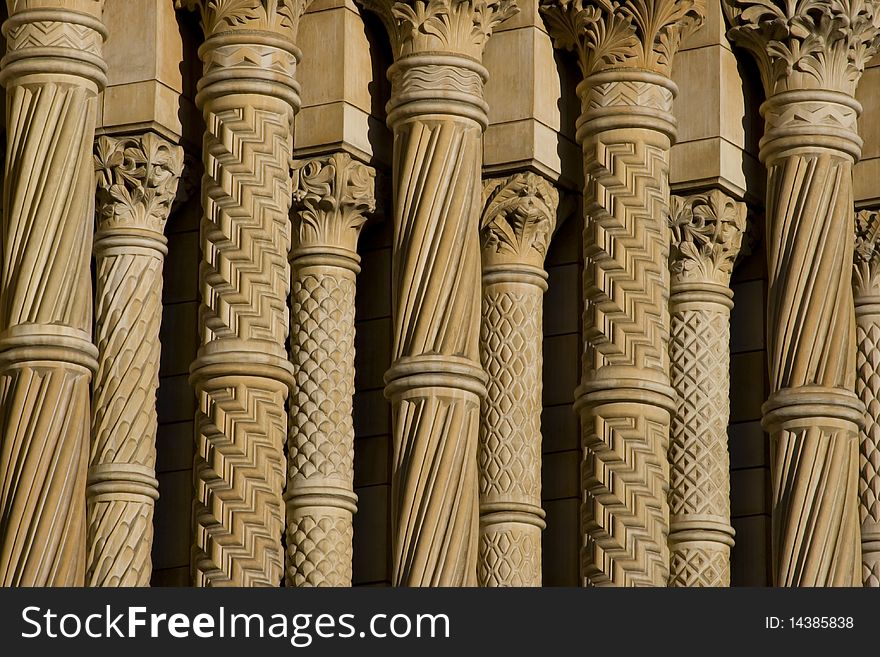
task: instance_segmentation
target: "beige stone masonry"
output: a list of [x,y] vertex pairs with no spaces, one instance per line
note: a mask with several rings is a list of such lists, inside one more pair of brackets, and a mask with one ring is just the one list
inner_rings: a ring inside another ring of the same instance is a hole
[[8,49],[0,64],[0,81],[6,89],[6,149],[0,267],[0,584],[22,586],[75,586],[84,584],[86,556],[86,482],[89,454],[90,379],[96,367],[97,351],[91,341],[92,319],[91,261],[95,181],[92,158],[98,94],[106,83],[106,66],[101,54],[106,32],[101,19],[104,0],[9,0],[9,17],[2,27]]
[[206,40],[199,50],[204,67],[196,101],[205,117],[203,200],[200,324],[203,342],[189,372],[199,403],[196,420],[193,580],[197,586],[277,586],[282,581],[284,510],[282,495],[285,479],[284,447],[288,424],[285,404],[292,381],[292,367],[287,357],[290,228],[292,121],[299,104],[299,87],[293,76],[300,53],[294,44],[298,23],[308,0],[243,0],[221,3],[203,0],[178,0],[177,6],[199,9]]
[[670,223],[672,236],[670,259],[671,281],[670,309],[671,321],[670,347],[671,382],[678,399],[672,421],[669,453],[670,469],[670,577],[669,586],[730,586],[730,557],[734,532],[730,522],[728,429],[730,384],[730,310],[732,306],[732,293],[729,287],[730,276],[746,230],[746,206],[718,189],[686,197],[672,196]]
[[375,212],[375,171],[342,152],[294,162],[291,265],[292,275],[290,356],[293,367],[294,385],[289,405],[290,419],[288,443],[286,583],[291,586],[351,586],[352,569],[352,516],[356,511],[357,497],[353,491],[354,467],[354,432],[352,409],[355,382],[354,359],[356,274],[360,271],[357,240],[368,213]]
[[783,1],[725,0],[732,42],[750,51],[758,64],[767,99],[760,108],[766,124],[759,155],[767,168],[768,342],[771,394],[763,408],[763,425],[771,435],[774,582],[780,586],[857,586],[861,584],[858,496],[858,431],[864,420],[864,405],[854,393],[856,374],[856,328],[851,287],[853,247],[853,165],[860,156],[862,141],[856,130],[861,107],[853,96],[866,62],[878,51],[878,2],[851,0]]
[[487,125],[487,107],[482,95],[488,72],[480,62],[485,44],[496,25],[517,11],[513,0],[422,1],[363,0],[364,7],[378,14],[388,32],[395,61],[387,73],[392,84],[387,120],[394,133],[393,174],[394,231],[392,284],[395,360],[386,375],[386,394],[393,404],[392,556],[394,585],[447,586],[476,584],[478,540],[478,492],[477,453],[480,402],[485,393],[485,379],[479,356],[480,300],[479,222],[481,197],[482,134]]
[[152,133],[131,137],[98,137],[95,147],[95,167],[98,179],[97,200],[98,229],[95,238],[96,277],[95,340],[99,353],[92,398],[92,438],[87,490],[88,508],[87,585],[92,586],[148,586],[150,582],[154,503],[158,496],[158,482],[155,476],[157,420],[156,403],[160,354],[159,332],[162,315],[163,262],[168,248],[163,232],[180,179],[183,161],[183,150]]
[[480,536],[478,577],[480,586],[542,586],[541,533],[545,526],[541,500],[542,324],[544,291],[548,288],[543,264],[555,225],[559,196],[552,184],[537,174],[526,172],[484,182],[484,201],[481,229],[483,294],[480,339],[482,365],[488,375],[487,396],[482,406],[479,449],[480,501]]
[[585,585],[666,586],[669,570],[667,493],[669,484],[668,448],[671,414],[675,408],[675,394],[669,382],[669,225],[669,151],[675,137],[675,122],[670,110],[678,87],[670,79],[671,64],[681,40],[700,26],[706,3],[699,1],[592,3],[581,0],[546,0],[541,9],[557,47],[576,51],[584,78],[577,88],[583,107],[577,123],[577,139],[583,150],[585,180],[584,291],[585,300],[583,370],[575,404],[581,416],[583,454],[581,528],[582,532],[581,577]]

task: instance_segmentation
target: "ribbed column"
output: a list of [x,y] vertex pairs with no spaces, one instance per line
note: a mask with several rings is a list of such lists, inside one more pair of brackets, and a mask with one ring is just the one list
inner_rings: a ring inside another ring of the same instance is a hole
[[550,0],[541,6],[557,47],[577,50],[585,79],[577,87],[583,110],[577,122],[577,138],[583,149],[585,175],[584,290],[585,297],[583,370],[574,405],[581,416],[583,459],[581,473],[583,490],[581,572],[584,585],[666,586],[669,570],[667,493],[669,484],[668,448],[671,416],[676,400],[669,379],[669,226],[668,155],[676,131],[671,105],[678,89],[669,77],[672,61],[680,40],[700,24],[705,3],[667,0],[651,3],[629,2],[598,6],[575,0]]
[[388,30],[395,61],[387,73],[392,85],[387,121],[394,133],[393,174],[394,239],[392,285],[394,325],[394,363],[386,374],[386,395],[393,404],[394,461],[392,486],[393,582],[397,585],[424,586],[476,585],[478,529],[477,451],[480,402],[485,393],[485,377],[479,358],[480,296],[479,223],[481,200],[482,133],[488,124],[482,90],[488,74],[480,62],[484,45],[496,24],[516,11],[513,0],[410,2],[362,0],[365,7],[378,13]]
[[730,556],[734,533],[730,520],[730,486],[728,437],[730,378],[730,311],[733,305],[729,281],[746,226],[746,206],[718,190],[685,197],[672,196],[670,224],[672,235],[670,259],[671,283],[670,307],[671,323],[670,348],[671,382],[678,400],[672,420],[669,454],[670,470],[670,572],[669,585],[687,587],[705,586],[725,587],[730,585]]
[[135,137],[99,137],[95,147],[95,165],[98,178],[98,229],[95,237],[96,279],[95,340],[99,353],[92,398],[92,438],[87,490],[88,549],[86,582],[90,586],[148,586],[150,582],[154,500],[158,498],[158,482],[155,475],[157,416],[156,401],[160,356],[159,332],[162,314],[162,273],[167,241],[163,234],[182,170],[183,150],[150,133]]
[[375,171],[342,152],[294,163],[291,266],[292,275],[290,359],[293,365],[294,386],[289,406],[290,420],[288,445],[286,582],[288,586],[351,586],[352,569],[352,517],[356,510],[357,497],[353,491],[354,432],[352,410],[355,382],[354,359],[356,274],[360,271],[357,240],[367,214],[375,211]]
[[[852,290],[853,218],[852,168],[863,144],[857,133],[857,119],[862,107],[852,98],[863,67],[877,49],[876,2],[763,3],[741,0],[727,0],[732,40],[753,52],[761,71],[767,98],[760,109],[766,124],[760,155],[767,168],[768,342],[771,394],[763,409],[763,423],[772,439],[774,580],[778,586],[852,586],[861,585],[858,501],[858,429],[864,421],[864,406],[854,393],[856,345]],[[811,40],[812,32],[826,36]]]
[[92,301],[90,266],[92,247],[94,195],[93,149],[97,95],[106,83],[102,46],[106,33],[101,20],[103,2],[94,0],[25,0],[9,3],[9,17],[3,26],[8,51],[0,64],[0,81],[6,89],[6,155],[3,197],[2,254],[0,268],[0,584],[8,586],[75,586],[84,584],[86,557],[85,489],[89,454],[90,381],[98,353],[91,341]]
[[855,245],[853,279],[856,321],[856,393],[866,407],[865,423],[859,435],[859,478],[858,482],[862,556],[861,579],[864,587],[880,587],[880,241],[880,214],[875,210],[863,210],[855,214]]
[[487,395],[482,407],[478,458],[480,490],[480,533],[478,579],[480,586],[541,586],[541,532],[545,526],[541,498],[541,449],[543,302],[547,276],[543,266],[551,234],[555,228],[558,193],[550,183],[535,173],[518,173],[505,178],[484,181],[484,205],[481,226],[483,292],[480,340],[482,364],[488,376]]
[[294,72],[300,53],[293,43],[304,3],[257,0],[224,3],[184,0],[177,4],[200,9],[206,40],[199,50],[205,69],[195,98],[205,117],[203,201],[200,323],[203,343],[190,370],[199,405],[196,420],[193,580],[197,586],[278,586],[282,580],[284,511],[282,496],[285,479],[284,447],[288,424],[285,404],[292,381],[292,369],[287,356],[290,229],[292,120],[300,104]]

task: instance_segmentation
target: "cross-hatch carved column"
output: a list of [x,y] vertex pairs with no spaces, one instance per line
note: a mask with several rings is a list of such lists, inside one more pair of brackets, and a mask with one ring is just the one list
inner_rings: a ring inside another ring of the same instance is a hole
[[484,204],[481,228],[483,291],[480,339],[482,364],[488,375],[487,394],[481,414],[479,453],[480,483],[480,536],[478,578],[480,586],[541,586],[541,531],[545,526],[541,498],[542,330],[543,300],[547,276],[543,266],[550,238],[555,227],[558,193],[551,183],[535,173],[517,173],[507,178],[491,179],[484,183]]
[[357,497],[353,491],[354,433],[352,407],[355,381],[354,358],[356,276],[360,269],[356,243],[367,214],[375,211],[375,171],[342,152],[294,163],[293,247],[291,253],[292,283],[290,357],[294,370],[294,386],[290,404],[288,455],[286,583],[291,586],[351,586],[352,569],[352,517],[356,510]]
[[92,297],[90,273],[95,185],[92,158],[98,92],[106,85],[102,47],[106,32],[101,20],[104,0],[8,0],[9,17],[2,27],[8,43],[0,78],[6,90],[6,155],[3,197],[2,256],[0,260],[0,584],[20,586],[71,586],[84,584],[86,553],[85,491],[89,449],[89,386],[98,353],[91,341]]
[[360,0],[363,5],[380,16],[389,34],[395,61],[387,72],[392,84],[387,121],[393,131],[394,241],[393,251],[394,363],[386,375],[386,393],[393,405],[394,463],[392,486],[393,582],[398,585],[472,585],[476,584],[478,529],[477,451],[480,401],[485,393],[485,376],[479,361],[480,285],[479,221],[481,197],[482,134],[488,122],[482,88],[489,74],[480,63],[484,45],[497,24],[516,12],[514,0],[407,0]]
[[581,416],[584,457],[582,465],[582,580],[589,585],[666,585],[669,567],[667,495],[669,476],[667,457],[671,415],[676,400],[669,382],[668,155],[676,133],[671,104],[678,89],[669,77],[672,61],[681,39],[700,26],[705,4],[703,0],[659,0],[647,4],[633,0],[611,3],[576,0],[541,0],[541,10],[557,47],[577,51],[584,78],[577,88],[583,107],[577,123],[577,138],[583,149],[585,174],[584,291],[585,296],[583,373],[575,404]]
[[879,2],[855,0],[724,0],[731,23],[730,39],[755,55],[767,97],[760,110],[766,122],[759,155],[767,168],[768,342],[771,394],[763,409],[763,422],[772,439],[774,576],[777,586],[857,585],[861,582],[858,511],[858,427],[863,423],[864,407],[855,394],[855,327],[851,286],[854,229],[853,216],[852,169],[863,144],[857,133],[857,118],[862,108],[853,96],[864,66],[877,50]]
[[670,311],[671,317],[670,353],[672,385],[677,395],[677,408],[672,420],[669,454],[670,468],[670,586],[730,586],[730,556],[734,532],[730,522],[728,428],[729,417],[730,313],[733,304],[729,281],[746,226],[746,206],[718,190],[685,197],[672,196],[670,225],[672,234],[670,259],[671,281]]
[[202,303],[200,314],[202,345],[190,372],[199,402],[196,424],[193,578],[196,586],[278,586],[283,574],[282,534],[284,525],[283,490],[285,478],[284,447],[287,431],[286,399],[293,380],[287,355],[290,231],[292,119],[300,104],[299,88],[293,77],[300,54],[294,43],[298,22],[308,0],[242,0],[222,3],[202,0],[178,0],[178,6],[199,8],[206,40],[199,50],[204,69],[196,100],[205,117],[203,200],[201,285]]
[[135,137],[100,137],[95,144],[95,166],[98,178],[97,205],[98,228],[95,238],[96,278],[95,340],[99,353],[92,400],[92,445],[87,487],[88,523],[87,585],[92,586],[149,586],[152,571],[153,505],[158,496],[158,482],[155,477],[157,417],[156,408],[160,354],[159,332],[162,314],[162,274],[167,241],[163,234],[182,170],[183,150],[150,133]]
[[856,360],[856,393],[866,406],[865,423],[859,435],[859,478],[858,482],[862,556],[861,579],[864,587],[880,587],[880,238],[880,214],[875,209],[856,212],[855,223],[855,245],[853,275],[853,287],[855,304],[857,353]]

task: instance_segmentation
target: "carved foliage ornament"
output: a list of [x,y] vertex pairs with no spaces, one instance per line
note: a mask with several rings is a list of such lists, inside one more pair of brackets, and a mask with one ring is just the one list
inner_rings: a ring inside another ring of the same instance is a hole
[[880,4],[877,0],[723,0],[723,7],[732,25],[729,36],[733,41],[752,52],[758,63],[767,94],[799,88],[832,89],[852,94],[867,63],[879,50]]
[[346,153],[335,153],[329,156],[293,162],[293,199],[292,212],[294,231],[294,243],[301,245],[327,245],[343,247],[355,252],[359,232],[368,215],[376,211],[375,183],[376,179],[375,170],[353,159]]
[[493,179],[485,181],[483,195],[484,209],[481,222],[481,240],[484,254],[488,260],[510,260],[541,266],[546,255],[548,245],[556,223],[556,212],[559,196],[555,187],[541,176],[530,172],[515,174],[507,178]]
[[518,13],[516,0],[411,0],[404,1],[384,0],[360,0],[360,4],[379,15],[389,35],[396,58],[412,53],[437,51],[465,54],[479,59],[487,41],[498,24]]
[[296,38],[300,18],[311,0],[176,0],[175,5],[178,9],[194,9],[200,12],[203,30],[206,37],[221,33],[238,29],[261,30],[280,33],[291,38]]
[[705,12],[706,0],[540,0],[540,8],[557,47],[577,52],[584,76],[606,69],[618,67],[633,67],[646,69],[669,76],[673,58],[682,41],[701,25]]
[[728,285],[736,257],[739,252],[746,226],[746,205],[733,199],[718,189],[704,193],[686,197],[672,196],[670,222],[672,241],[670,252],[670,266],[673,279],[709,282]]
[[862,210],[855,213],[855,246],[853,276],[853,284],[856,297],[868,295],[875,296],[880,294],[880,211],[874,210]]
[[177,183],[182,171],[183,158],[182,149],[172,145],[158,136],[149,133],[141,137],[131,137],[117,138],[102,136],[96,140],[94,160],[97,177],[97,197],[99,212],[99,226],[114,226],[123,225],[154,230],[161,233],[177,191]]

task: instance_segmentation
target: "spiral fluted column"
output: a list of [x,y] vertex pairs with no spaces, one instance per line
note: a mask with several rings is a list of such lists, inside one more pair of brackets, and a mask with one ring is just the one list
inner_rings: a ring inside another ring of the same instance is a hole
[[574,405],[581,416],[583,456],[581,526],[582,530],[581,575],[584,585],[666,586],[669,569],[667,493],[669,484],[668,448],[671,416],[676,400],[669,378],[669,226],[669,151],[676,135],[672,106],[677,89],[669,74],[680,40],[700,26],[706,3],[698,0],[663,0],[656,2],[589,3],[582,0],[545,0],[540,6],[556,46],[577,51],[584,79],[576,88],[582,104],[576,136],[583,149],[585,177],[584,286],[585,304],[583,370]]
[[95,186],[92,156],[98,94],[106,84],[102,47],[106,34],[102,21],[103,0],[22,0],[7,3],[10,16],[3,26],[8,51],[0,64],[0,81],[6,89],[6,156],[3,195],[2,256],[0,260],[0,584],[20,586],[72,586],[84,584],[86,557],[86,482],[89,454],[90,379],[96,367],[97,351],[91,342],[92,298],[90,271]]
[[861,560],[858,501],[858,432],[864,421],[864,405],[854,393],[856,373],[856,332],[851,285],[854,231],[852,167],[860,155],[862,142],[856,130],[860,106],[853,96],[865,64],[877,50],[880,28],[875,27],[880,2],[831,1],[759,2],[751,0],[726,0],[725,8],[733,26],[728,36],[755,55],[767,97],[761,108],[766,130],[760,144],[760,157],[767,168],[768,346],[771,393],[763,408],[763,423],[772,439],[774,581],[779,586],[861,586]]
[[98,229],[95,236],[96,278],[95,338],[99,353],[92,398],[92,438],[87,490],[88,551],[86,583],[90,586],[149,586],[152,568],[153,509],[159,492],[155,472],[157,419],[156,404],[160,355],[159,332],[162,314],[162,274],[167,241],[163,234],[182,169],[183,151],[150,132],[138,137],[99,137],[95,147],[95,166],[98,177],[97,209]]
[[482,406],[478,457],[480,492],[480,531],[478,579],[480,586],[541,586],[541,532],[545,526],[541,500],[542,325],[543,303],[547,275],[542,266],[556,221],[558,191],[541,176],[528,172],[484,181],[484,203],[481,227],[483,297],[480,339],[482,364],[488,376],[487,396]]
[[379,15],[389,34],[395,61],[387,73],[392,85],[387,121],[394,134],[393,170],[394,226],[392,286],[395,360],[386,375],[386,394],[393,406],[394,461],[392,485],[393,584],[416,586],[455,586],[476,584],[478,531],[477,449],[481,398],[485,395],[485,379],[479,356],[480,302],[479,222],[481,199],[482,134],[488,122],[482,88],[489,74],[479,61],[493,27],[516,11],[514,0],[462,1],[451,0],[395,2],[391,0],[362,0],[362,4]]
[[351,586],[352,569],[352,517],[356,510],[357,497],[353,491],[354,431],[352,409],[355,382],[354,359],[356,274],[360,271],[357,240],[367,214],[375,211],[375,171],[342,152],[294,163],[292,222],[293,226],[290,360],[293,365],[294,385],[290,402],[290,421],[288,447],[286,584],[290,586]]
[[672,419],[669,454],[670,470],[670,571],[669,586],[703,586],[726,587],[730,582],[730,556],[734,533],[730,520],[730,483],[727,429],[729,420],[730,312],[733,305],[729,282],[735,259],[739,252],[746,225],[746,206],[718,190],[685,197],[672,196],[670,223],[672,235],[670,259],[671,283],[670,307],[671,323],[670,350],[671,382],[677,396],[677,407]]
[[880,240],[880,214],[875,210],[862,210],[855,214],[855,246],[853,276],[853,287],[855,304],[857,353],[856,358],[856,393],[866,406],[865,423],[859,435],[859,512],[862,556],[861,571],[862,584],[866,587],[880,587]]
[[282,496],[285,479],[284,447],[288,424],[285,404],[292,381],[292,368],[287,356],[290,228],[292,120],[300,105],[299,88],[293,77],[300,53],[293,43],[306,0],[243,0],[232,4],[199,0],[178,0],[178,6],[199,8],[206,40],[198,51],[205,67],[195,100],[205,117],[203,200],[200,326],[202,344],[190,371],[199,406],[196,419],[193,579],[197,586],[277,586],[282,581],[284,512]]

